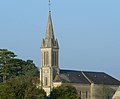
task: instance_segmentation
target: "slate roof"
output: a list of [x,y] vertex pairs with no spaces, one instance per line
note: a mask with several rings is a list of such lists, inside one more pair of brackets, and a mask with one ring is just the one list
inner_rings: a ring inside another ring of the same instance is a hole
[[68,70],[60,70],[60,78],[63,83],[74,83],[89,84],[91,83],[98,84],[113,85],[120,85],[120,81],[107,74],[103,72],[96,72],[82,71]]
[[67,70],[60,70],[60,77],[62,81],[62,82],[67,83],[81,83],[90,84],[90,83],[85,77],[82,73],[81,71],[77,71]]

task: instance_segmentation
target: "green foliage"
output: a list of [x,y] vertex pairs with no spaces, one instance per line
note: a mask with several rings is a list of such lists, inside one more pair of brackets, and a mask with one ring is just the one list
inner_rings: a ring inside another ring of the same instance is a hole
[[50,94],[50,98],[53,99],[77,99],[77,91],[75,87],[68,85],[63,85],[61,86],[60,86],[56,88],[53,89]]
[[43,98],[47,95],[46,94],[43,89],[39,89],[35,86],[33,82],[33,78],[29,77],[15,77],[17,78],[13,78],[9,80],[5,83],[1,83],[0,86],[0,99],[45,99]]
[[16,56],[13,52],[9,51],[6,49],[0,49],[0,75],[3,79],[3,81],[6,81],[8,74],[9,76],[8,71],[7,73],[10,63],[9,62],[11,58],[12,60],[15,56],[16,58]]
[[0,83],[0,99],[44,99],[44,98],[46,94],[43,89],[39,89],[35,86],[39,83],[38,77],[39,73],[38,69],[35,65],[32,60],[29,60],[25,61],[21,59],[16,58],[16,56],[13,52],[9,51],[6,49],[0,49]]
[[27,76],[38,76],[39,74],[38,68],[36,67],[32,60],[29,60],[25,61],[21,59],[15,58],[16,56],[13,52],[9,51],[6,49],[0,49],[0,82],[2,81],[4,82],[8,79],[13,78],[17,76],[24,76],[22,75]]

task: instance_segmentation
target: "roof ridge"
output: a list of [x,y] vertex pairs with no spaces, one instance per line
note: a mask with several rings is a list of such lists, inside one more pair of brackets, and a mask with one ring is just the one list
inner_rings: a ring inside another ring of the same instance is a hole
[[81,72],[86,79],[91,83],[93,83],[93,81],[92,81],[87,77],[83,71],[81,71]]
[[99,71],[88,71],[76,70],[68,69],[64,68],[66,69],[63,68],[59,70],[63,70],[72,71],[78,72],[82,72],[91,73],[102,73],[107,74],[105,72]]

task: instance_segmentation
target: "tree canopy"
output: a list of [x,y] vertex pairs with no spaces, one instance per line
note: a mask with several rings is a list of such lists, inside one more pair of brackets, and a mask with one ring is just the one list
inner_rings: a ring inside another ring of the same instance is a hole
[[28,60],[26,61],[15,57],[18,55],[15,55],[15,53],[11,51],[9,51],[6,49],[0,49],[0,81],[4,81],[3,82],[7,80],[7,79],[14,78],[16,76],[24,76],[22,75],[27,76],[34,76],[39,75],[39,73],[38,69],[35,65],[32,60]]
[[13,52],[6,49],[0,49],[0,99],[45,99],[43,98],[47,95],[46,94],[43,89],[39,88],[36,87],[36,86],[39,82],[38,77],[39,79],[39,71],[37,67],[35,65],[32,60],[24,60],[17,58],[17,55]]
[[7,71],[8,71],[9,65],[11,65],[10,62],[10,60],[14,58],[15,57],[17,56],[13,53],[14,52],[9,51],[6,49],[0,49],[0,76],[2,76],[4,82],[6,80],[8,75],[9,75]]
[[53,99],[77,99],[77,94],[78,96],[76,88],[72,86],[68,85],[63,85],[61,86],[60,86],[56,88],[53,89],[50,94],[50,98]]
[[33,78],[31,77],[15,77],[17,78],[13,78],[6,81],[6,83],[1,83],[0,86],[0,99],[45,99],[43,98],[47,95],[46,94],[43,89],[41,89],[37,88],[35,84],[33,82]]

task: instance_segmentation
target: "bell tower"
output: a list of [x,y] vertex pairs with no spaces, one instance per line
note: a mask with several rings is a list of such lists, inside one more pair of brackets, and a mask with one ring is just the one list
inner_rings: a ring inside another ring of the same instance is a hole
[[40,85],[46,92],[48,96],[50,93],[50,92],[54,86],[53,82],[57,75],[59,75],[59,60],[58,62],[59,58],[58,60],[59,54],[59,47],[57,39],[55,39],[54,34],[53,28],[51,15],[51,11],[49,11],[48,21],[46,30],[46,34],[42,41],[41,48],[41,62],[40,77]]

